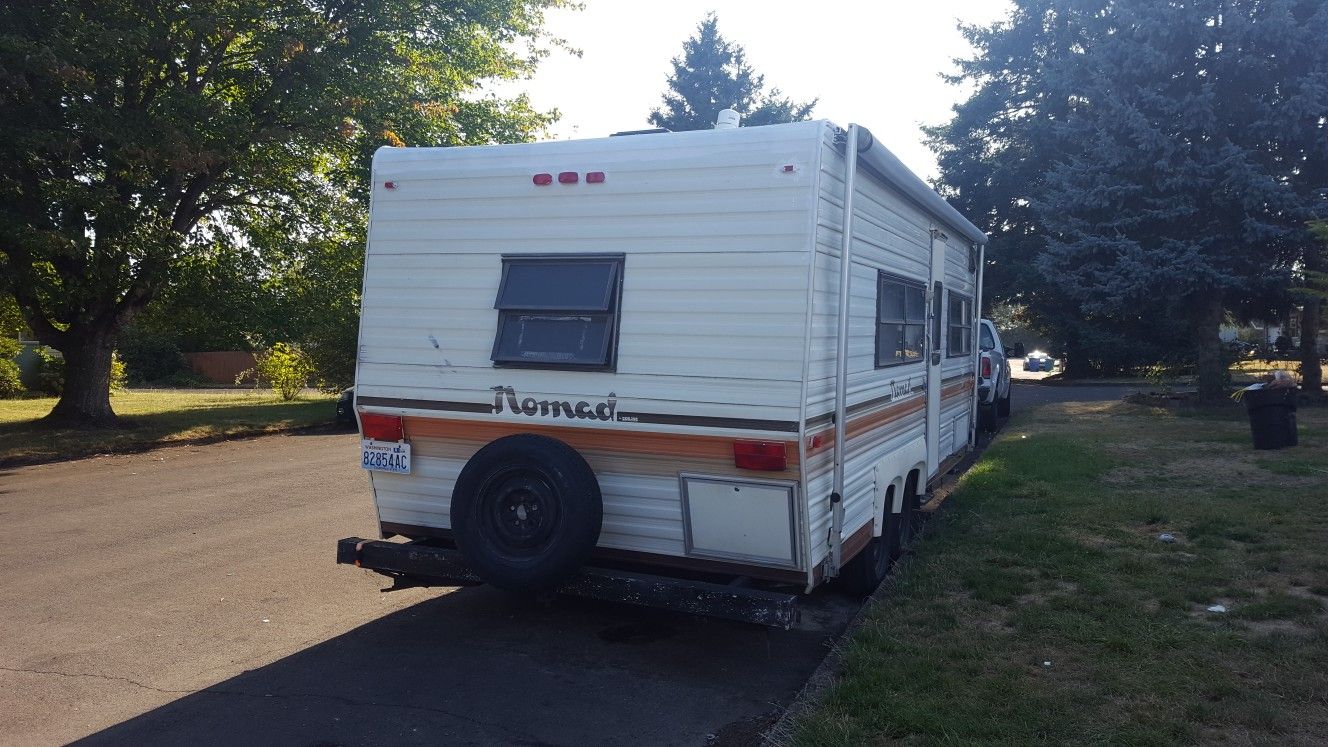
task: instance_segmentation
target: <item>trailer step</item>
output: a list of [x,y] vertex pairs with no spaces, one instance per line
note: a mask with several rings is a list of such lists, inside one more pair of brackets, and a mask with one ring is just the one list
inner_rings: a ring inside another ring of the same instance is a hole
[[[625,603],[788,629],[797,618],[797,595],[752,588],[590,566],[586,566],[554,593],[562,595]],[[483,582],[468,568],[459,550],[419,543],[400,543],[351,537],[338,541],[336,562],[369,569],[401,581],[400,586],[475,585]]]

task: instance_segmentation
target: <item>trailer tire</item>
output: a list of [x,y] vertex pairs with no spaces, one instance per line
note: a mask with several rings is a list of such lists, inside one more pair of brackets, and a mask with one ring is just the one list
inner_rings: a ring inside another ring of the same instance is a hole
[[532,434],[518,434],[497,439],[480,449],[464,466],[457,481],[449,511],[456,544],[473,571],[485,582],[513,592],[536,592],[556,589],[584,565],[600,536],[603,512],[601,491],[593,471],[577,451],[559,440]]
[[[863,549],[846,564],[840,575],[840,583],[850,594],[865,596],[871,594],[887,576],[892,560],[887,534],[883,532],[881,536],[873,537]],[[893,518],[887,518],[887,522],[892,522]]]

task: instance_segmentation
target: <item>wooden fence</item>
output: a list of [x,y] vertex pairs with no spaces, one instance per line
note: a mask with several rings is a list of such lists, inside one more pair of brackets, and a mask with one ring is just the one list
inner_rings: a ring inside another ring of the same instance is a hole
[[184,356],[193,371],[209,382],[233,385],[237,376],[248,369],[253,368],[256,362],[253,353],[241,351],[214,351],[208,352],[185,353]]

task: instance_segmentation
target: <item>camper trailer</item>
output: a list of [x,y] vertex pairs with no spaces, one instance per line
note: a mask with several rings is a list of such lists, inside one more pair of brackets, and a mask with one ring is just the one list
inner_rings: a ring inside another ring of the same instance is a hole
[[835,579],[861,592],[877,586],[910,534],[915,512],[935,482],[972,446],[975,418],[976,344],[984,236],[861,127],[813,121],[746,128],[727,122],[713,130],[481,147],[380,149],[374,159],[354,404],[382,539],[347,538],[338,544],[338,561],[376,570],[402,585],[488,583],[518,592],[578,594],[785,626],[795,617],[797,596]]

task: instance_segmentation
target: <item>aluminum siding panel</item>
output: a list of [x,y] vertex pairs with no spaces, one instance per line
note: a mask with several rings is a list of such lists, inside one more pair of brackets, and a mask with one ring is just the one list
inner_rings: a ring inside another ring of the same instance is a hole
[[[474,148],[382,150],[376,159],[356,388],[360,397],[492,403],[494,386],[511,386],[525,398],[597,401],[614,392],[620,411],[797,422],[801,419],[809,272],[815,200],[813,172],[822,122],[777,127]],[[494,368],[489,358],[498,316],[494,307],[503,253],[623,253],[625,257],[617,372],[613,373]],[[606,500],[602,547],[678,555],[684,553],[678,477],[629,471],[630,461],[591,456]],[[415,475],[371,474],[381,521],[446,528],[452,488],[467,457],[444,438],[415,439]],[[717,429],[562,421],[566,426],[720,434],[733,438],[781,435]],[[535,187],[532,173],[604,170],[606,183]]]

